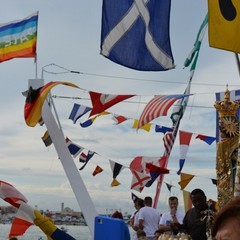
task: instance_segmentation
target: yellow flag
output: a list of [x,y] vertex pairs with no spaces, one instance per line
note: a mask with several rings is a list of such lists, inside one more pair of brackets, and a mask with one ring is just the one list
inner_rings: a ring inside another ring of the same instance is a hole
[[111,184],[112,188],[113,187],[120,185],[120,183],[115,179],[114,178]]
[[[151,123],[148,123],[144,125],[139,129],[142,129],[149,132],[151,128],[152,123],[151,125]],[[138,120],[136,119],[135,118],[132,128],[138,128]]]
[[240,33],[240,0],[208,0],[209,27],[209,45],[212,47],[226,50],[238,53],[240,53],[240,39],[239,41]]
[[182,191],[183,193],[184,207],[186,213],[192,206],[192,203],[190,197],[190,192],[184,190]]
[[194,175],[182,173],[180,175],[180,182],[177,183],[181,186],[181,190],[183,190],[188,184],[192,179],[194,176]]

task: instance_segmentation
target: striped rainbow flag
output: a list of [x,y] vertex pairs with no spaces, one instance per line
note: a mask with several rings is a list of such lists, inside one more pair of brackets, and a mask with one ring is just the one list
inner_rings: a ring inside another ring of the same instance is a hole
[[21,20],[18,20],[3,24],[0,24],[0,62],[6,61],[15,58],[31,57],[35,57],[36,55],[37,32],[38,18],[38,12],[37,12]]

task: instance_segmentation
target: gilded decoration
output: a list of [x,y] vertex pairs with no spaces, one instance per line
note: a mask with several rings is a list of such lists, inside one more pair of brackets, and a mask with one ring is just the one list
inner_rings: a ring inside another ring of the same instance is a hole
[[[239,123],[237,115],[236,116],[237,111],[240,107],[240,103],[236,101],[230,101],[230,93],[227,87],[225,92],[225,96],[223,101],[216,101],[214,106],[218,112],[219,116],[219,128],[220,134],[219,141],[217,144],[216,169],[217,180],[218,200],[219,207],[221,208],[230,200],[234,197],[236,191],[240,190],[240,174],[236,169],[240,170],[238,162],[238,157],[239,135]],[[236,178],[236,184],[234,183]]]

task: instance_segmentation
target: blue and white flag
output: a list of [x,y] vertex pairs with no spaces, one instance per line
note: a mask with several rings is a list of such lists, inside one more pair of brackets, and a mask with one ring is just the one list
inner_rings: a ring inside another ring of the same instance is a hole
[[102,15],[101,46],[101,54],[116,63],[134,69],[144,71],[163,71],[171,69],[175,67],[171,49],[169,33],[169,22],[170,16],[171,0],[103,0]]
[[[236,90],[233,90],[229,91],[229,96],[231,101],[240,101],[240,89]],[[216,112],[216,141],[219,142],[220,138],[219,120],[219,115],[217,111]],[[216,94],[215,92],[216,100],[216,101],[220,101],[224,100],[225,92],[217,92]],[[239,118],[240,114],[240,109],[238,109],[237,111],[237,115]]]
[[66,143],[69,150],[71,154],[75,159],[84,149],[84,148],[74,143],[68,138],[66,138]]
[[73,121],[74,125],[78,119],[91,110],[91,108],[86,106],[74,103],[74,105],[70,114],[69,119],[70,119]]
[[88,162],[93,156],[95,153],[95,152],[89,150],[87,156],[85,153],[81,153],[80,158],[79,156],[79,161],[82,162],[84,162],[83,166],[79,169],[80,171],[84,169]]

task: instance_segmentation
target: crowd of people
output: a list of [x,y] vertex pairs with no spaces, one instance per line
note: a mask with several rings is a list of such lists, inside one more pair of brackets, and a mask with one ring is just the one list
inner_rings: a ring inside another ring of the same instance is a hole
[[[134,232],[132,239],[137,240],[156,240],[161,239],[161,236],[169,236],[169,240],[171,236],[184,236],[188,239],[197,240],[209,240],[211,236],[211,228],[214,214],[215,210],[212,205],[209,205],[205,194],[201,189],[194,189],[190,195],[193,207],[185,213],[178,210],[178,198],[174,196],[169,197],[168,201],[169,207],[169,211],[160,215],[160,214],[156,209],[152,207],[152,198],[148,196],[144,200],[140,199],[136,199],[134,203],[136,210],[132,216],[130,220],[130,224]],[[144,206],[138,203],[144,202]]]
[[[213,205],[209,203],[204,192],[200,189],[194,189],[190,195],[193,207],[184,214],[178,210],[178,198],[174,196],[170,197],[168,201],[169,207],[169,211],[165,213],[161,214],[154,208],[152,206],[152,198],[148,196],[143,199],[137,198],[134,203],[136,210],[132,215],[129,223],[133,230],[134,234],[131,239],[136,240],[163,240],[172,239],[195,240],[238,240],[240,235],[240,197],[235,197],[223,207],[220,211],[216,211]],[[74,238],[55,226],[51,220],[41,215],[39,211],[35,210],[35,218],[34,222],[46,235],[48,239],[59,240],[74,240]],[[125,240],[130,240],[130,236],[127,230],[124,239]],[[118,211],[112,218],[122,218]],[[167,233],[170,237],[166,238]],[[16,239],[18,238],[11,238],[11,240]],[[173,239],[172,236],[176,236]]]

